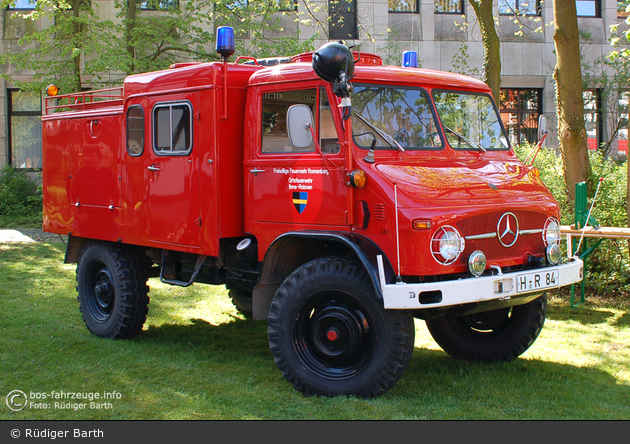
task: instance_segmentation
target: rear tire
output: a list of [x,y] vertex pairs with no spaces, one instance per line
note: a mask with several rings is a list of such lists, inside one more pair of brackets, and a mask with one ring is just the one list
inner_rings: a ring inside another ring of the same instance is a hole
[[413,351],[415,330],[412,314],[407,311],[385,310],[382,302],[375,294],[362,267],[356,262],[341,257],[329,257],[316,259],[303,265],[288,277],[277,291],[270,308],[268,323],[268,332],[270,347],[276,364],[288,381],[299,391],[307,395],[335,396],[340,395],[373,398],[387,391],[400,379],[410,360]]
[[546,317],[547,301],[546,294],[526,304],[463,316],[452,316],[448,314],[442,317],[425,321],[428,329],[434,339],[446,353],[457,359],[462,359],[475,362],[484,362],[509,361],[515,359],[523,353],[534,343],[541,331]]
[[147,316],[149,303],[146,268],[139,254],[129,247],[106,243],[93,242],[87,245],[80,254],[77,267],[77,284],[78,298],[83,319],[89,331],[98,336],[113,339],[129,338],[140,333]]

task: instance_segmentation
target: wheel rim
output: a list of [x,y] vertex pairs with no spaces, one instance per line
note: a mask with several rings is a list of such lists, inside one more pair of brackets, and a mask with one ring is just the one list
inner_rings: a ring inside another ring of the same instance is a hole
[[374,353],[375,347],[375,336],[373,331],[370,327],[373,323],[363,306],[356,300],[342,293],[329,293],[315,297],[310,304],[305,304],[296,317],[294,336],[294,342],[297,354],[304,365],[312,371],[327,379],[346,379],[363,370],[369,363]]
[[486,312],[477,313],[470,315],[454,318],[451,319],[456,323],[458,328],[466,331],[467,333],[480,338],[487,338],[496,336],[502,334],[511,325],[512,319],[512,311],[510,307]]
[[115,294],[113,278],[111,272],[107,266],[99,260],[95,260],[90,263],[85,284],[86,288],[86,302],[87,308],[92,316],[97,322],[102,323],[106,322],[111,317],[115,303]]

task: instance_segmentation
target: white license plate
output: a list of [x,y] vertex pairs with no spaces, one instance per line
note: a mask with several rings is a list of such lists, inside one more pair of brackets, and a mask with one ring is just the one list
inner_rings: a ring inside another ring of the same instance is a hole
[[557,269],[540,272],[535,272],[517,275],[515,284],[517,293],[529,292],[547,288],[558,287],[559,285],[559,273]]

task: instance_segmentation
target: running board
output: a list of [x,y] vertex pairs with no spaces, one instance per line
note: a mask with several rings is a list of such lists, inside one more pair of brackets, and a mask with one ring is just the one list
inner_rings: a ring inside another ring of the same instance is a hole
[[195,280],[205,262],[207,256],[203,255],[198,256],[194,271],[190,279],[191,280],[187,282],[173,279],[164,278],[163,273],[165,266],[166,251],[162,249],[162,261],[160,273],[160,281],[167,284],[179,286],[183,287],[187,287],[194,283]]

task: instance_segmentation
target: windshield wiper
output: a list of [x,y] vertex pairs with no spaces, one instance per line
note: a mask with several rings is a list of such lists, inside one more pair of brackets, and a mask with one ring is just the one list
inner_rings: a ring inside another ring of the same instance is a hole
[[401,152],[405,152],[405,149],[390,135],[377,128],[370,123],[363,117],[359,114],[355,112],[354,115],[356,116],[365,124],[380,135],[383,139],[393,147],[397,147]]
[[473,142],[472,142],[464,136],[450,128],[444,125],[444,129],[449,132],[453,134],[458,138],[468,144],[470,147],[479,149],[480,150],[485,153],[487,150],[480,145]]

